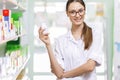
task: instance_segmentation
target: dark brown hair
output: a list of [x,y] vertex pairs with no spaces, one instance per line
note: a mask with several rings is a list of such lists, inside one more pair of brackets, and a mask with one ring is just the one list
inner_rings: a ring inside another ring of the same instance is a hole
[[68,0],[66,6],[66,11],[68,11],[68,9],[69,5],[73,2],[78,2],[83,5],[85,10],[86,10],[86,8],[85,4],[83,0]]
[[85,44],[84,49],[89,49],[92,43],[93,39],[92,32],[92,30],[85,22],[84,25],[82,32],[82,35],[84,43]]
[[[92,43],[93,39],[92,33],[92,29],[84,22],[84,26],[82,32],[82,36],[84,43],[84,49],[89,49]],[[69,5],[73,2],[78,2],[83,5],[85,10],[86,10],[86,8],[85,4],[83,0],[68,0],[66,6],[66,11],[68,11],[68,9]]]

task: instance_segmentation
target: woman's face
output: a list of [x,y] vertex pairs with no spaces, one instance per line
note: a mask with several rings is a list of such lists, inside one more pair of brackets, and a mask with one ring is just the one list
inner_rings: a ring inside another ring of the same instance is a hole
[[74,2],[70,3],[70,5],[68,7],[68,9],[67,14],[71,21],[73,25],[74,25],[78,26],[82,24],[84,20],[85,10],[83,5],[78,2]]

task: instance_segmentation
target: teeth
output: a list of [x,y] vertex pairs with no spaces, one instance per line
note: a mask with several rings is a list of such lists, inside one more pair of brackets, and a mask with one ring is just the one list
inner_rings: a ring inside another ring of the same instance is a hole
[[79,20],[74,20],[77,21],[81,21]]

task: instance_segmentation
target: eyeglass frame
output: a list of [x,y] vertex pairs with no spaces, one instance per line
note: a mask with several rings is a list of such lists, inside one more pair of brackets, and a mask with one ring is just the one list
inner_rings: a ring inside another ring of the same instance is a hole
[[79,15],[83,15],[85,10],[86,9],[80,9],[77,11],[73,10],[67,12],[69,12],[71,16],[76,16],[78,12]]

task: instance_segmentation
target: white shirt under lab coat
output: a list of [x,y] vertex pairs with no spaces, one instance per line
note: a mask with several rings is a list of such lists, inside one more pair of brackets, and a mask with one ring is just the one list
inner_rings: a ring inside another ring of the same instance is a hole
[[[98,66],[100,65],[102,61],[101,57],[102,51],[102,36],[100,31],[96,30],[93,27],[92,31],[93,37],[93,42],[89,50],[84,50],[84,43],[81,39],[77,40],[75,40],[71,32],[72,31],[68,31],[68,33],[57,38],[55,42],[55,51],[54,49],[55,56],[58,62],[65,71],[68,71],[78,67],[87,62],[87,60],[91,59],[95,61],[96,61],[97,64],[95,65]],[[95,68],[92,72],[84,74],[80,76],[72,78],[65,78],[61,80],[97,80],[96,75],[96,70]]]

